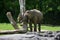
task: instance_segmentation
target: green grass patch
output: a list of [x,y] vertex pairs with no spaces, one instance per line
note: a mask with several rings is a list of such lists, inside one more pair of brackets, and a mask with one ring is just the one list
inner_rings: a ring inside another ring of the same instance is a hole
[[14,30],[14,29],[11,24],[7,23],[0,23],[0,30]]
[[[0,30],[14,30],[13,26],[11,24],[7,23],[0,23]],[[60,26],[54,26],[56,27],[50,26],[43,25],[41,26],[42,30],[47,30],[56,31],[60,31]]]
[[60,26],[50,26],[52,25],[49,26],[43,25],[40,27],[44,30],[56,31],[60,31]]

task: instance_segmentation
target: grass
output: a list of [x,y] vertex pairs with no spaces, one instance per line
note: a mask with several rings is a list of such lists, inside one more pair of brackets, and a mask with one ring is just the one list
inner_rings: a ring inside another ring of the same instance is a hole
[[[14,30],[13,26],[11,24],[7,23],[0,23],[0,30]],[[51,25],[49,26],[43,25],[41,26],[42,30],[47,30],[56,31],[60,31],[60,26],[58,26],[52,27]]]
[[60,31],[60,26],[50,26],[52,25],[49,26],[43,25],[40,27],[44,30],[56,31]]
[[14,29],[11,24],[7,23],[0,23],[0,30],[14,30]]

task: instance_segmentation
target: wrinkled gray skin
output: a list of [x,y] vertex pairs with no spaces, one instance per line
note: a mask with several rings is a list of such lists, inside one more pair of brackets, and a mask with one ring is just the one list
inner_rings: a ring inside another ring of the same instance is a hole
[[[32,31],[32,24],[34,24],[34,31],[37,31],[37,23],[38,25],[38,29],[39,33],[41,30],[41,26],[40,28],[43,17],[43,14],[38,10],[34,9],[32,10],[27,10],[24,14],[23,19],[22,17],[22,22],[25,24],[29,23],[30,31]],[[21,21],[21,20],[20,19],[20,21]]]

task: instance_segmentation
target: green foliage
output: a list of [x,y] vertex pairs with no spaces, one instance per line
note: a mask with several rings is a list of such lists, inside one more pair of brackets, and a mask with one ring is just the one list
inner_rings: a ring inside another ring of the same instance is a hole
[[59,25],[60,25],[59,21],[60,19],[59,20],[60,16],[60,6],[59,8],[60,5],[59,4],[60,0],[47,0],[41,4],[44,5],[42,7],[43,9],[42,10],[44,14],[45,19],[44,17],[44,23],[46,24]]
[[[44,13],[44,18],[43,23],[46,24],[59,25],[60,25],[60,0],[26,0],[26,10],[34,9],[38,9],[38,10],[42,11],[43,15]],[[14,19],[16,20],[17,17],[19,13],[19,0],[0,0],[0,22],[10,22],[6,20],[8,20],[6,16],[6,12],[9,11],[11,11]]]
[[31,9],[39,9],[39,0],[26,0],[26,9],[30,10]]
[[19,4],[18,0],[2,0],[1,2],[0,0],[1,5],[0,6],[1,7],[0,10],[1,8],[0,15],[0,22],[9,22],[6,16],[6,14],[9,10],[11,12],[14,19],[16,20],[19,13]]

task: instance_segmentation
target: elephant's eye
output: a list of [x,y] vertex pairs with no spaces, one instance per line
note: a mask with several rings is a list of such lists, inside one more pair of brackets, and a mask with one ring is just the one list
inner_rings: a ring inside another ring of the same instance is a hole
[[29,12],[30,11],[26,12],[29,13]]

